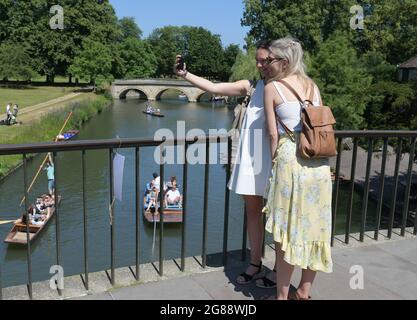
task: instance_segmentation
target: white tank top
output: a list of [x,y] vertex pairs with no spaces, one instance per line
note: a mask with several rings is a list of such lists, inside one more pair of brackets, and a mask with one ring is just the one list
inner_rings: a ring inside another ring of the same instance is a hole
[[[288,128],[289,130],[297,132],[302,130],[301,114],[302,107],[303,107],[299,101],[288,101],[284,95],[277,82],[275,80],[273,83],[278,92],[278,93],[281,98],[283,102],[274,108],[277,115]],[[316,86],[314,86],[314,99],[313,104],[316,106],[320,104],[319,98],[317,94]],[[277,122],[278,132],[282,134],[286,133],[285,129]]]

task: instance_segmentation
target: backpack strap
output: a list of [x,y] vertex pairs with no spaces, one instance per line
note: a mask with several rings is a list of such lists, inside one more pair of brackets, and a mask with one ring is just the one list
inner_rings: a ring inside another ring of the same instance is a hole
[[282,91],[279,87],[276,81],[273,81],[273,83],[279,95],[284,103],[287,103],[288,102],[285,96]]
[[314,97],[314,93],[315,89],[313,83],[311,83],[311,90],[310,95],[308,100],[302,100],[300,96],[297,92],[289,83],[284,80],[276,80],[281,83],[296,97],[303,106],[305,105],[303,104],[307,101],[309,104],[314,105],[313,103]]
[[296,142],[296,140],[294,132],[289,129],[283,122],[279,117],[280,116],[276,115],[276,119],[279,124],[283,127],[287,134],[293,142]]
[[255,90],[256,82],[257,81],[250,81],[250,87],[246,94],[246,95],[242,103],[237,105],[235,108],[234,112],[235,116],[232,126],[233,129],[241,129],[245,113],[248,105]]
[[[299,101],[302,106],[304,106],[305,101],[302,100],[300,96],[297,92],[289,83],[284,80],[277,80],[277,82],[279,82],[283,84]],[[282,126],[292,141],[295,142],[296,140],[294,132],[289,129],[283,122],[275,112],[277,122]],[[310,95],[309,100],[305,100],[308,102],[312,105],[313,105],[314,93],[314,86],[312,83],[312,87]]]
[[246,95],[242,103],[243,108],[245,108],[247,107],[252,96],[255,90],[255,88],[256,82],[254,80],[250,80],[250,87],[246,94]]

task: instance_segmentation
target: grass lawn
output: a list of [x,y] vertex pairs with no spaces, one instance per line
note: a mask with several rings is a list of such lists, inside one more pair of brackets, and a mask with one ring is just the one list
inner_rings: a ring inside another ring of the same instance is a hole
[[[70,120],[64,130],[73,129],[80,129],[83,123],[111,104],[111,101],[103,96],[96,95],[92,93],[85,93],[80,96],[74,98],[64,103],[60,103],[53,106],[52,111],[39,117],[39,113],[37,120],[35,114],[29,115],[33,121],[23,121],[23,125],[14,126],[10,127],[6,126],[0,126],[0,144],[22,144],[49,141],[53,141],[62,128],[71,110],[74,111]],[[0,178],[21,162],[23,158],[19,155],[14,155],[10,156],[0,156]]]
[[17,89],[13,88],[6,88],[0,87],[0,114],[4,114],[6,111],[6,107],[7,103],[11,102],[13,104],[17,103],[20,109],[31,106],[54,99],[68,94],[73,92],[74,88],[58,87],[32,87],[28,86],[30,87]]
[[[19,143],[28,143],[34,141],[29,139],[26,142],[25,140],[16,142],[17,137],[23,138],[21,135],[22,130],[26,130],[25,128],[29,126],[33,126],[32,122],[37,119],[38,120],[36,113],[33,114],[21,116],[25,118],[18,118],[23,121],[23,125],[15,126],[0,126],[0,144]],[[54,107],[64,108],[75,103],[82,103],[88,101],[95,101],[98,96],[92,93],[84,93],[81,95],[76,97],[64,102],[65,103],[60,103],[50,106],[56,108]],[[1,94],[1,88],[0,91]]]

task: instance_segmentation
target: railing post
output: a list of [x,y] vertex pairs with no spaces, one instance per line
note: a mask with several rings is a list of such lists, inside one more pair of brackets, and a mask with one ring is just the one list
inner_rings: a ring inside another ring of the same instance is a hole
[[416,137],[415,137],[411,139],[411,146],[409,156],[409,162],[407,174],[407,181],[405,193],[404,198],[404,203],[402,219],[401,234],[402,238],[403,237],[405,236],[405,232],[407,221],[408,212],[409,204],[409,199],[411,187],[413,168],[415,149],[415,147]]
[[110,148],[109,151],[109,158],[110,188],[109,192],[110,200],[109,212],[110,216],[111,239],[111,283],[114,287],[115,283],[115,216],[114,212],[115,212],[114,208],[115,200],[114,202],[113,177],[113,158],[114,154],[112,148]]
[[181,252],[181,271],[185,273],[185,265],[186,243],[186,236],[187,236],[186,232],[187,210],[187,200],[188,182],[187,184],[188,178],[188,160],[187,158],[188,144],[186,140],[184,140],[184,154],[183,177],[183,196],[182,207],[183,211],[182,226]]
[[378,203],[376,221],[376,227],[374,235],[374,240],[378,240],[378,236],[380,227],[380,223],[381,219],[383,202],[383,197],[385,182],[385,176],[386,164],[387,156],[388,138],[384,138],[384,143],[382,161],[381,167],[380,182],[380,186],[378,196]]
[[364,235],[366,230],[366,226],[367,214],[369,197],[370,179],[370,172],[372,163],[373,153],[373,138],[370,138],[368,145],[367,163],[366,168],[366,173],[364,191],[363,197],[362,214],[361,224],[360,237],[360,241],[363,242],[364,240]]
[[[60,200],[58,190],[57,176],[58,168],[57,153],[53,151],[54,178],[54,200],[55,206],[56,238],[56,262],[57,266],[61,266],[62,267],[60,263],[60,234],[59,213],[59,206]],[[61,286],[57,286],[57,289],[59,296],[62,296],[62,291],[60,287]]]
[[[160,204],[158,208],[160,209],[160,229],[159,238],[160,236],[159,243],[159,273],[162,278],[163,275],[163,269],[164,249],[164,245],[163,241],[164,235],[164,201],[165,197],[164,182],[164,166],[163,151],[161,147],[160,149],[160,190],[159,194]],[[154,218],[155,220],[155,215]]]
[[2,284],[2,275],[1,268],[2,270],[1,266],[1,262],[0,265],[0,300],[3,300],[2,289],[3,291],[2,287],[3,289]]
[[28,202],[27,179],[27,161],[26,154],[23,154],[23,168],[24,174],[23,172],[24,178],[24,193],[25,197],[24,202],[25,206],[26,224],[26,232],[27,238],[26,236],[27,244],[27,256],[28,278],[28,283],[27,285],[29,297],[32,301],[33,297],[32,282],[32,272],[31,255],[30,232],[29,226],[30,222],[30,220],[28,210]]
[[394,181],[393,183],[394,187],[394,191],[392,197],[390,212],[389,223],[387,236],[390,240],[392,236],[392,231],[394,222],[394,218],[396,210],[396,201],[398,189],[399,171],[400,163],[401,159],[402,143],[402,139],[398,137],[398,143],[396,155],[395,171],[394,176]]
[[336,224],[337,212],[338,203],[339,187],[340,172],[341,164],[341,159],[343,150],[342,145],[343,147],[343,138],[338,138],[337,156],[335,174],[335,179],[334,183],[333,196],[332,207],[333,205],[332,220],[331,242],[331,246],[335,245],[334,244],[334,240]]
[[232,141],[230,136],[228,136],[227,141],[227,156],[226,175],[225,196],[224,219],[223,243],[223,265],[226,266],[227,262],[228,240],[229,217],[230,194],[230,191],[227,185],[230,179],[231,173],[231,161],[232,145]]
[[244,261],[246,260],[247,248],[247,225],[248,221],[247,220],[247,212],[246,203],[244,206],[244,215],[243,224],[242,243],[242,250],[241,257],[242,261]]
[[135,200],[136,208],[136,220],[135,227],[136,245],[135,256],[136,268],[135,277],[136,281],[139,281],[140,277],[140,220],[140,208],[144,206],[142,203],[142,198],[139,194],[140,190],[140,172],[139,168],[140,151],[139,147],[135,147],[135,194],[136,202]]
[[203,268],[206,268],[207,256],[207,235],[208,209],[208,205],[209,171],[209,158],[210,146],[209,137],[206,137],[206,148],[205,171],[204,194],[204,204],[203,219],[203,223],[202,256],[202,264]]
[[346,226],[345,243],[348,244],[349,242],[351,226],[352,218],[353,203],[354,191],[355,184],[356,166],[357,158],[358,142],[358,138],[354,138],[354,146],[352,158],[351,175],[351,184],[349,200],[349,210],[347,216]]
[[86,154],[85,150],[82,150],[82,196],[83,210],[83,214],[84,248],[84,285],[86,290],[89,290],[89,282],[88,261],[88,231],[87,227],[88,219],[87,215],[86,196],[86,160],[85,158]]

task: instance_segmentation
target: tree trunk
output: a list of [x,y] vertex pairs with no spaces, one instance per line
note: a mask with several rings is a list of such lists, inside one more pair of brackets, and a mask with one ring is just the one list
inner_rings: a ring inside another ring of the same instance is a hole
[[69,78],[69,84],[72,84],[72,76],[70,73]]
[[52,84],[54,83],[55,75],[47,75],[46,81],[48,84]]

